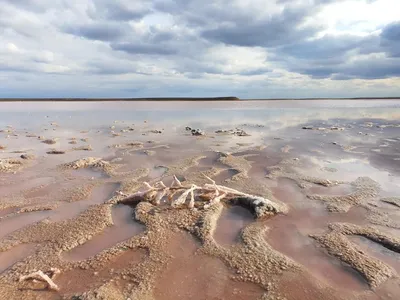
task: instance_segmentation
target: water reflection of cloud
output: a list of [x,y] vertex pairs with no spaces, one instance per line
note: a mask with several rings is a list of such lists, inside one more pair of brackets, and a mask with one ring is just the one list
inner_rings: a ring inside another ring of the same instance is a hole
[[[249,124],[249,130],[253,132],[262,132],[266,135],[273,134],[273,131],[302,124],[316,120],[330,120],[338,118],[353,120],[364,118],[376,118],[390,120],[400,119],[400,109],[393,103],[391,108],[384,107],[386,102],[372,101],[356,102],[348,101],[314,102],[302,101],[282,101],[278,102],[268,101],[248,102],[241,101],[237,102],[100,102],[92,103],[86,102],[60,103],[56,102],[36,103],[7,103],[7,106],[0,106],[1,126],[13,123],[23,124],[23,126],[36,126],[44,124],[50,119],[62,123],[63,127],[89,129],[100,128],[112,124],[115,120],[124,121],[127,125],[143,123],[145,121],[156,126],[162,126],[176,132],[187,126],[197,127],[203,129],[229,129]],[[258,128],[254,125],[263,125],[265,128]],[[354,106],[349,106],[349,103],[354,103]],[[288,104],[294,103],[293,108]],[[370,107],[361,107],[362,104]],[[45,119],[48,114],[49,119]]]

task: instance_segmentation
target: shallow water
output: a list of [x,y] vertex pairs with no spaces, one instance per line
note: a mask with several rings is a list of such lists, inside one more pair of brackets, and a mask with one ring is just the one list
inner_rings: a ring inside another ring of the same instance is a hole
[[59,222],[65,220],[74,218],[87,209],[92,205],[102,204],[106,201],[109,200],[117,189],[119,185],[111,183],[107,183],[99,187],[94,188],[91,193],[88,199],[75,202],[68,203],[61,205],[57,209],[53,211],[49,219],[54,222]]
[[[383,220],[376,228],[398,235],[400,216],[395,207],[379,202],[379,198],[400,196],[400,102],[391,100],[345,101],[330,100],[310,101],[289,101],[206,102],[156,102],[9,103],[0,105],[0,144],[7,148],[0,151],[0,159],[20,157],[22,151],[36,155],[32,160],[26,160],[20,169],[0,173],[0,244],[18,231],[27,241],[36,240],[0,253],[0,271],[7,273],[10,266],[30,255],[36,247],[47,247],[51,241],[40,241],[41,234],[29,231],[34,223],[45,220],[64,227],[91,207],[109,207],[104,202],[117,195],[116,191],[125,188],[128,194],[137,191],[137,186],[145,180],[152,183],[162,179],[167,186],[173,182],[171,169],[184,184],[190,184],[188,177],[214,169],[221,170],[213,179],[219,184],[260,193],[270,190],[270,195],[261,195],[287,204],[289,212],[259,220],[243,207],[225,205],[213,234],[214,241],[225,250],[241,246],[240,232],[255,221],[266,227],[265,241],[274,249],[302,266],[304,273],[293,275],[290,271],[271,278],[287,299],[351,299],[356,294],[363,299],[395,299],[387,294],[400,292],[399,282],[386,282],[374,294],[366,282],[355,270],[329,254],[309,235],[327,233],[330,223],[345,222],[362,226],[371,225],[369,217],[371,206],[375,209],[375,217]],[[114,279],[121,291],[143,279],[128,276],[129,280],[109,273],[111,267],[127,275],[130,267],[152,258],[167,257],[171,260],[156,276],[157,280],[152,288],[155,299],[259,299],[268,291],[259,284],[232,280],[237,270],[221,259],[198,251],[202,246],[198,238],[177,227],[164,225],[171,238],[155,253],[150,249],[128,249],[124,243],[133,237],[147,238],[146,226],[134,220],[135,205],[110,204],[114,224],[68,252],[58,251],[51,259],[61,254],[62,273],[57,281],[63,295],[86,292]],[[366,175],[381,185],[378,194],[352,206],[347,213],[332,213],[327,210],[327,202],[308,199],[307,195],[343,196],[352,194],[355,189],[351,182]],[[378,258],[400,272],[398,254],[362,238],[348,237],[369,256]],[[327,187],[309,182],[302,187],[294,180],[279,176],[266,179],[274,166],[282,167],[286,161],[291,166],[286,172],[324,179],[346,181],[339,186]],[[105,171],[88,167],[75,170],[63,170],[59,165],[90,156],[100,158],[118,167],[107,176]],[[237,181],[231,179],[241,171],[219,160],[221,153],[245,158],[251,165],[250,171]],[[99,267],[85,270],[75,267],[80,263],[95,260],[96,255],[107,252],[114,253],[115,249],[124,251]],[[79,229],[87,235],[103,216],[98,215],[81,223]],[[216,130],[244,129],[250,136],[218,134]],[[32,135],[58,139],[54,145],[45,144]],[[203,130],[206,136],[192,136],[185,126]],[[147,212],[151,218],[165,218],[156,207]],[[13,215],[23,207],[36,207],[38,211]],[[90,144],[93,151],[76,151],[72,148]],[[46,155],[51,148],[67,151],[61,155]],[[89,196],[82,195],[82,187],[94,186]],[[148,168],[144,175],[129,177],[141,168]],[[313,130],[301,129],[308,126],[327,129]],[[197,156],[206,156],[193,162],[189,160]],[[77,145],[70,144],[71,138],[76,138]],[[392,227],[385,226],[388,217]],[[344,130],[331,130],[332,125]],[[42,294],[51,299],[54,294]],[[131,145],[141,142],[143,147]]]
[[247,225],[254,221],[254,217],[247,209],[237,206],[224,209],[221,215],[218,220],[217,226],[214,233],[214,239],[221,245],[225,246],[229,246],[237,242],[240,242],[240,234],[242,229]]
[[21,244],[8,250],[4,252],[0,252],[0,273],[1,273],[10,267],[15,263],[25,258],[35,251],[35,244]]
[[400,272],[400,253],[390,250],[383,246],[362,236],[351,236],[350,239],[353,242],[365,252],[382,261],[393,267],[397,272]]
[[114,225],[85,243],[73,249],[64,255],[63,258],[70,261],[80,261],[86,259],[95,255],[108,248],[109,248],[118,243],[126,240],[142,232],[145,229],[142,225],[133,220],[132,209],[128,206],[122,205],[118,205],[113,208],[112,214]]
[[235,299],[233,300],[255,299],[259,298],[264,292],[261,288],[254,284],[233,281],[230,277],[234,274],[224,265],[222,261],[212,257],[194,253],[199,246],[195,240],[187,234],[178,234],[166,246],[166,251],[174,255],[173,261],[161,274],[157,281],[154,294],[155,298],[160,300],[169,299],[171,300],[176,299]]

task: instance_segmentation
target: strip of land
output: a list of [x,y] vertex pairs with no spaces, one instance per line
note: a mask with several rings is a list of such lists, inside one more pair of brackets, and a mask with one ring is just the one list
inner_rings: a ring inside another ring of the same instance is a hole
[[275,98],[241,99],[237,97],[233,96],[228,96],[226,97],[162,97],[140,98],[0,98],[0,102],[52,102],[56,101],[65,102],[97,102],[140,101],[281,101],[316,100],[400,100],[400,96],[398,97],[365,97],[343,98]]
[[31,102],[38,101],[42,102],[57,101],[68,101],[73,102],[86,101],[84,102],[93,101],[97,102],[102,101],[237,101],[241,99],[231,96],[227,97],[207,97],[203,98],[193,97],[173,97],[167,98],[163,97],[145,98],[0,98],[0,102],[22,102],[20,101],[26,102],[33,101]]

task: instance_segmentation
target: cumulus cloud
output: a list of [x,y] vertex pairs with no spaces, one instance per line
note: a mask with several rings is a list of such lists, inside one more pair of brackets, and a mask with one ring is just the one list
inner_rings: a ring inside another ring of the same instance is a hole
[[[51,95],[66,96],[177,96],[236,95],[249,97],[356,96],[352,93],[394,95],[400,93],[400,23],[394,11],[400,11],[400,2],[395,0],[220,0],[205,3],[201,0],[114,0],[85,0],[79,1],[51,0],[0,0],[0,96],[17,95],[47,96]],[[355,15],[353,8],[365,12]],[[71,95],[71,85],[73,90],[76,95]],[[347,86],[358,86],[353,90]]]
[[400,20],[399,22],[395,22],[390,24],[383,29],[381,36],[381,45],[387,52],[389,56],[394,57],[400,58]]
[[146,15],[151,12],[151,1],[147,0],[136,1],[124,0],[111,1],[105,0],[98,0],[94,1],[88,10],[88,16],[95,20],[102,19],[120,21],[124,21],[137,20],[142,18]]
[[130,31],[129,26],[122,26],[118,23],[112,22],[101,23],[95,22],[97,23],[91,23],[79,25],[77,24],[66,26],[62,29],[67,33],[72,34],[76,36],[86,38],[90,40],[94,40],[107,41],[117,40],[129,34]]

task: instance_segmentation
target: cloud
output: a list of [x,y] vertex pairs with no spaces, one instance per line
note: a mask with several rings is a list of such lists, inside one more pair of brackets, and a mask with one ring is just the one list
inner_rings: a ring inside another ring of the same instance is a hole
[[113,0],[115,1],[101,0],[93,1],[93,5],[88,9],[88,14],[92,19],[97,20],[102,19],[118,21],[126,21],[142,19],[143,17],[151,12],[151,2],[146,0],[131,2],[133,1]]
[[378,58],[361,59],[345,65],[337,69],[338,72],[344,75],[353,76],[353,78],[370,79],[377,79],[395,77],[400,77],[400,60],[391,58],[377,57]]
[[[98,95],[133,96],[137,95],[158,96],[153,94],[191,96],[235,94],[247,97],[342,96],[363,93],[371,95],[375,93],[400,94],[400,25],[397,15],[389,12],[400,9],[398,0],[245,0],[218,0],[211,2],[196,0],[146,0],[142,1],[120,0],[85,0],[79,1],[51,0],[0,0],[0,98],[4,94],[44,95],[49,88],[54,95],[71,94],[71,86],[77,95]],[[1,82],[8,82],[5,88]],[[357,83],[357,89],[350,88]]]
[[177,53],[179,49],[175,49],[171,48],[170,49],[161,47],[153,44],[145,44],[125,43],[116,43],[118,44],[113,44],[112,47],[115,50],[124,51],[128,53],[135,54],[161,55],[172,55]]
[[309,40],[303,40],[299,42],[280,47],[278,51],[283,54],[301,59],[314,59],[329,60],[333,59],[336,64],[338,60],[343,60],[349,52],[363,50],[369,52],[369,48],[374,41],[368,38],[346,34],[338,36],[332,35],[326,35],[320,38]]
[[42,12],[46,10],[50,1],[45,1],[47,0],[42,1],[38,0],[0,0],[0,5],[11,5],[24,10],[36,12]]
[[386,26],[383,30],[381,34],[381,46],[386,49],[386,50],[390,56],[400,58],[400,22],[395,22]]
[[267,19],[263,19],[255,22],[243,23],[223,24],[213,29],[209,29],[202,32],[202,36],[208,39],[230,45],[245,46],[274,47],[285,44],[311,36],[317,32],[317,28],[309,27],[303,28],[299,28],[306,15],[306,13],[302,10],[285,10],[280,14]]
[[67,33],[92,40],[109,41],[117,40],[122,38],[130,33],[129,27],[124,24],[122,26],[118,23],[113,23],[107,22],[109,23],[93,23],[82,25],[71,25],[64,28],[63,30]]
[[277,61],[283,65],[288,69],[298,73],[305,74],[317,79],[326,78],[331,78],[335,80],[368,79],[379,79],[395,77],[400,77],[400,43],[398,38],[400,34],[400,23],[396,22],[384,27],[380,34],[373,33],[367,36],[352,35],[348,34],[336,35],[328,34],[316,39],[306,40],[293,44],[280,47],[278,49]]

